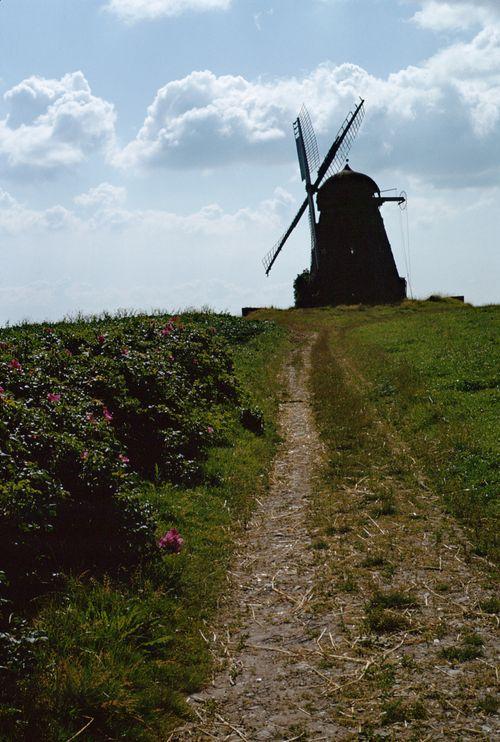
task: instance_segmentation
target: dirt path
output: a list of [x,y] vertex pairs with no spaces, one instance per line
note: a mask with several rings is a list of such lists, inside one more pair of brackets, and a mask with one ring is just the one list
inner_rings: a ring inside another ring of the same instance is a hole
[[222,659],[224,667],[214,678],[211,688],[189,699],[201,724],[180,732],[172,739],[283,740],[300,739],[329,740],[335,739],[340,728],[328,718],[329,700],[321,693],[325,685],[325,676],[317,666],[321,656],[317,648],[318,620],[311,608],[314,595],[315,568],[307,526],[307,511],[314,477],[321,459],[321,446],[312,416],[307,385],[312,337],[298,358],[284,370],[285,392],[280,408],[280,430],[283,441],[273,466],[269,496],[260,504],[249,526],[237,559],[238,569],[232,573],[234,594],[225,610],[214,650]]
[[[228,597],[214,635],[207,638],[217,662],[211,686],[188,700],[199,722],[176,732],[170,740],[357,740],[495,740],[500,731],[493,709],[498,672],[495,663],[498,618],[483,609],[494,593],[453,520],[445,515],[394,431],[380,421],[376,435],[380,446],[390,451],[391,466],[379,466],[367,459],[365,477],[339,485],[324,510],[324,525],[317,527],[318,497],[314,506],[311,496],[325,485],[318,476],[325,456],[313,420],[307,385],[313,337],[309,337],[285,371],[285,392],[280,411],[280,425],[283,442],[274,463],[269,496],[259,506],[237,554]],[[403,607],[382,606],[380,619],[401,621],[388,633],[368,624],[379,615],[368,611],[373,596],[384,592],[409,598]],[[469,660],[448,661],[442,650],[469,651]],[[394,508],[380,509],[380,498],[390,491]],[[398,476],[398,465],[415,471]],[[316,525],[311,528],[311,508],[316,508]]]

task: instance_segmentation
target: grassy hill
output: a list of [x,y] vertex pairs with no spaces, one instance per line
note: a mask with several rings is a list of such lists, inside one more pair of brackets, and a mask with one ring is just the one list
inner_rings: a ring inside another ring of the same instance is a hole
[[[469,530],[478,554],[498,557],[499,430],[500,408],[500,312],[498,306],[474,307],[455,301],[435,298],[424,302],[409,301],[398,307],[356,307],[299,311],[286,313],[266,312],[263,316],[299,330],[319,333],[321,349],[316,364],[315,379],[319,421],[328,413],[328,401],[335,395],[342,399],[351,398],[353,385],[364,410],[370,410],[377,419],[391,422],[408,451],[407,456],[417,460],[434,488],[440,493],[446,506]],[[346,427],[343,418],[347,411],[337,410],[329,423],[329,436],[334,442]]]
[[[401,307],[348,308],[259,312],[247,320],[212,314],[103,317],[48,325],[24,325],[3,330],[0,345],[0,510],[1,593],[0,598],[0,739],[66,740],[84,729],[85,739],[160,739],[188,712],[182,697],[203,685],[211,665],[206,633],[224,587],[234,539],[250,515],[255,499],[265,494],[267,473],[278,441],[275,426],[280,395],[279,368],[288,352],[314,335],[311,381],[316,419],[329,453],[326,475],[333,497],[341,483],[370,477],[373,500],[366,505],[388,515],[397,509],[395,492],[377,487],[377,471],[396,472],[400,483],[407,471],[421,479],[423,491],[435,493],[465,527],[472,553],[489,563],[496,558],[498,525],[499,308],[475,308],[452,301],[405,302]],[[334,502],[326,497],[311,519],[311,530],[329,521]],[[383,446],[377,430],[388,430]]]

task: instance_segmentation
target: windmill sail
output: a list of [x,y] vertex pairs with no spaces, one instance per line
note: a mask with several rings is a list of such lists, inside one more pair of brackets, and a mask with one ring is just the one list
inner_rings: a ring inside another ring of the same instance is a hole
[[313,195],[313,190],[311,184],[311,164],[314,170],[317,170],[319,166],[319,153],[313,127],[307,110],[304,105],[298,118],[294,123],[294,131],[300,168],[302,179],[306,185],[307,198],[309,211],[309,220],[311,240],[311,250],[314,263],[317,263],[316,244],[317,246],[316,225],[316,218]]
[[299,222],[302,216],[306,210],[308,205],[308,200],[306,198],[300,208],[286,232],[285,232],[281,238],[265,256],[262,261],[265,269],[266,275],[268,275],[275,261],[287,240]]
[[354,112],[348,115],[342,125],[333,144],[325,157],[323,162],[318,170],[317,178],[314,184],[315,191],[319,188],[326,174],[332,175],[339,171],[345,162],[353,142],[358,132],[364,117],[364,101],[362,98]]
[[[303,108],[298,118],[294,124],[294,130],[302,179],[306,181],[307,196],[291,224],[280,240],[267,254],[262,261],[267,276],[289,237],[297,225],[308,206],[311,229],[311,239],[313,254],[316,258],[316,243],[313,193],[318,190],[326,174],[337,172],[345,161],[364,116],[364,100],[361,100],[354,112],[349,114],[342,125],[332,145],[320,166],[315,165],[316,160],[319,164],[319,151],[316,156],[317,148],[316,139],[307,109]],[[311,169],[318,171],[315,181],[311,184],[310,177]]]
[[[297,134],[296,129],[299,125],[304,147],[309,174],[318,170],[320,163],[320,156],[316,137],[310,116],[307,108],[303,104],[297,120],[294,124],[294,130],[297,141]],[[301,167],[302,180],[306,180]]]

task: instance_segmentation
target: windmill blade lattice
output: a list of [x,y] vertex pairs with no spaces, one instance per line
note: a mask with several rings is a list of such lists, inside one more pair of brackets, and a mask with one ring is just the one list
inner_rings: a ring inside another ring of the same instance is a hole
[[343,139],[339,148],[326,172],[326,177],[332,176],[339,172],[344,166],[355,138],[361,126],[365,113],[364,106],[360,105],[358,113],[354,118],[352,112],[347,116],[339,130],[336,139],[340,139],[346,130],[348,130],[346,135]]
[[298,224],[308,205],[308,199],[306,198],[293,220],[290,226],[277,243],[269,251],[262,260],[266,274],[268,275],[275,261],[282,249],[288,238]]
[[317,140],[309,113],[305,105],[303,105],[299,114],[298,119],[300,122],[304,146],[310,173],[317,171],[320,165],[320,157]]

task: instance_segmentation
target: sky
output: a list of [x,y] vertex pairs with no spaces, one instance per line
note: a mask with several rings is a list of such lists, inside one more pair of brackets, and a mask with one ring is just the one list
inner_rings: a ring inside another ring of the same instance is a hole
[[266,278],[261,260],[286,229],[304,198],[291,125],[304,102],[315,127],[321,154],[326,153],[346,115],[363,96],[367,114],[350,154],[350,167],[369,174],[383,190],[393,188],[408,194],[407,211],[390,202],[381,209],[400,274],[407,278],[412,296],[423,298],[432,293],[459,294],[476,305],[500,301],[500,0],[127,0],[1,0],[0,5],[0,324],[51,319],[122,309],[175,311],[194,306],[238,313],[243,306],[291,306],[293,279],[308,265],[310,253],[307,219],[303,219]]

